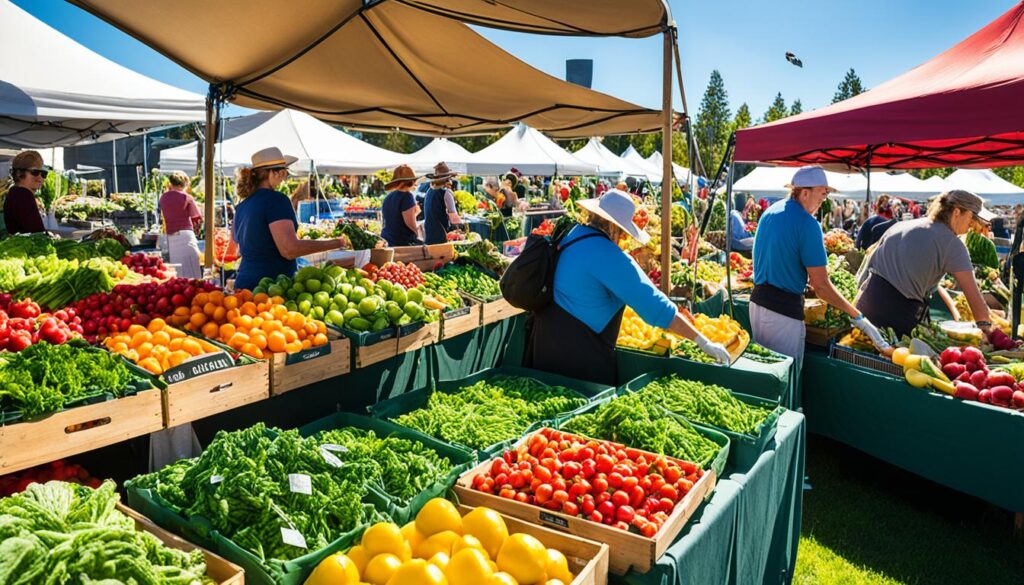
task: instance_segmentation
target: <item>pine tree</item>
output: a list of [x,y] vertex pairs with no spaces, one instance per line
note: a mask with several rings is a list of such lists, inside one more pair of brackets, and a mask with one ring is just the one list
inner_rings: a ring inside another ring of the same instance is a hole
[[706,90],[702,99],[693,129],[695,142],[706,169],[718,164],[723,155],[731,128],[731,116],[729,111],[728,96],[723,80],[718,70],[713,70]]
[[744,102],[738,109],[732,123],[732,128],[734,132],[751,126],[752,122],[752,117],[748,105]]
[[859,77],[853,68],[850,68],[842,81],[839,85],[831,103],[838,102],[855,96],[866,91]]
[[771,105],[765,114],[763,118],[764,123],[772,122],[786,117],[789,113],[784,100],[780,92],[778,92]]
[[799,98],[792,103],[789,111],[789,115],[792,116],[802,113],[802,103]]

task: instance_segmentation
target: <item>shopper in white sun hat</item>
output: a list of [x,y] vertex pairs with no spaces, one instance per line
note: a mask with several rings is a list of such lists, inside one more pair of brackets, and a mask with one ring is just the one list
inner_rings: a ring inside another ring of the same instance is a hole
[[561,251],[555,272],[553,302],[535,316],[527,361],[535,368],[575,378],[613,385],[618,385],[616,359],[614,349],[624,309],[628,305],[646,322],[695,341],[702,350],[723,364],[730,363],[729,353],[721,344],[713,343],[694,329],[671,300],[656,288],[637,263],[617,245],[626,235],[644,244],[650,236],[632,222],[635,208],[631,195],[618,190],[610,190],[599,199],[580,200],[577,204],[587,212],[585,223],[572,229],[560,243]]
[[802,361],[806,332],[804,321],[804,291],[809,281],[818,298],[848,314],[855,326],[868,335],[879,350],[891,353],[891,349],[874,325],[850,302],[844,299],[828,278],[827,257],[824,245],[822,228],[815,216],[829,193],[837,190],[828,185],[827,175],[819,166],[801,167],[793,176],[788,197],[772,205],[760,218],[753,248],[753,273],[755,286],[751,296],[750,313],[753,342]]

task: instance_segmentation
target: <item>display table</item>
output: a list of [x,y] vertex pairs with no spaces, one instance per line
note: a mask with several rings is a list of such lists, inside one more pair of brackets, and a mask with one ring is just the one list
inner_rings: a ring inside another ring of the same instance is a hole
[[651,571],[642,575],[630,574],[623,577],[609,576],[612,583],[673,585],[678,584],[776,584],[790,582],[795,564],[800,529],[806,436],[805,418],[797,412],[787,412],[779,419],[777,435],[769,448],[750,469],[736,470],[727,468],[723,478],[719,480],[712,497],[697,513]]
[[912,387],[903,380],[830,359],[823,351],[809,349],[803,363],[804,409],[809,421],[809,431],[827,436],[908,471],[1015,512],[1024,512],[1024,467],[1021,463],[1024,450],[1024,413],[957,399]]
[[526,211],[523,221],[524,226],[523,235],[529,235],[535,229],[541,225],[545,219],[550,219],[553,223],[559,218],[567,213],[565,209],[547,209],[549,210]]

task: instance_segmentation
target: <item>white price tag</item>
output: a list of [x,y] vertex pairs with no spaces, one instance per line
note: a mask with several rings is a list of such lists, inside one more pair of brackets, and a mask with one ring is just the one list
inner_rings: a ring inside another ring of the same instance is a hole
[[288,477],[290,492],[308,495],[312,495],[311,478],[305,474],[289,474]]
[[343,462],[331,452],[321,446],[321,453],[327,463],[335,467],[339,468],[343,466]]
[[282,541],[286,544],[305,549],[308,548],[305,540],[302,534],[295,529],[281,527],[281,533]]
[[218,475],[211,475],[210,479],[210,483],[212,484],[216,484],[222,482],[224,478],[222,476]]
[[322,444],[321,449],[329,451],[332,451],[340,453],[347,453],[349,450],[345,446],[336,444]]

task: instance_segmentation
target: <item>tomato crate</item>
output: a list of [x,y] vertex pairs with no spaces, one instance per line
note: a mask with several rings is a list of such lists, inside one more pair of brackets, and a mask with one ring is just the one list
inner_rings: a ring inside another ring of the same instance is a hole
[[148,532],[157,538],[167,547],[187,552],[198,549],[202,552],[207,568],[207,576],[214,580],[217,585],[244,585],[245,581],[243,569],[219,556],[201,547],[195,545],[161,528],[147,518],[119,502],[116,509],[135,521],[135,528],[140,531]]
[[[455,493],[461,503],[467,506],[483,506],[491,508],[502,514],[581,538],[607,544],[609,548],[609,571],[617,575],[623,575],[630,571],[641,573],[647,573],[679,534],[704,500],[713,490],[717,480],[717,474],[714,469],[705,470],[701,477],[675,506],[665,522],[652,538],[630,531],[624,530],[586,519],[472,489],[473,476],[488,471],[493,459],[481,463],[461,476],[454,486]],[[532,435],[546,430],[542,428],[524,437],[518,444],[528,443]],[[636,450],[652,458],[663,457],[641,450]]]
[[[275,396],[324,380],[350,373],[352,367],[352,341],[334,329],[328,327],[327,334],[329,340],[326,345],[314,347],[290,354],[276,353],[270,355],[270,395]],[[360,346],[360,350],[366,349]]]
[[466,305],[461,308],[446,312],[442,314],[441,325],[440,339],[445,340],[473,331],[479,328],[481,323],[481,305],[470,299],[464,297]]
[[40,464],[107,446],[163,429],[164,425],[161,388],[154,387],[125,397],[96,402],[17,422],[0,426],[0,475],[22,470]]
[[[573,581],[564,585],[606,585],[608,581],[609,561],[609,545],[567,534],[554,530],[507,515],[501,514],[510,534],[521,533],[535,537],[547,548],[555,549],[563,553],[574,576]],[[460,504],[460,513],[464,516],[474,508]]]

